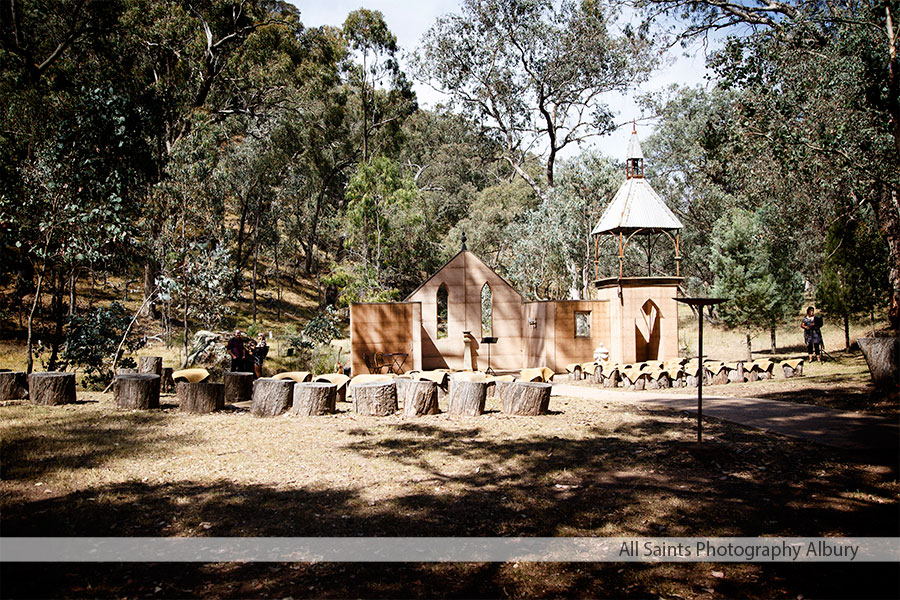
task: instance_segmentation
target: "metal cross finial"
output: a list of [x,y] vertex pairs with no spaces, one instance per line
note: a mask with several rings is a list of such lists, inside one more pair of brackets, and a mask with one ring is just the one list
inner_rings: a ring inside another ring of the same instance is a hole
[[465,232],[463,230],[461,238],[462,244],[462,250],[467,250],[466,241],[467,241],[467,237]]

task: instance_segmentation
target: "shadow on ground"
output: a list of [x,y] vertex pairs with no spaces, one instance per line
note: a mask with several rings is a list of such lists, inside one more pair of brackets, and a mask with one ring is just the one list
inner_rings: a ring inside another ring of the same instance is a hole
[[[512,441],[487,437],[480,426],[452,430],[429,424],[400,423],[378,437],[361,428],[341,451],[395,462],[423,475],[388,498],[374,503],[363,486],[350,482],[342,489],[243,484],[230,481],[146,483],[137,481],[96,486],[59,497],[19,500],[6,497],[0,523],[4,536],[638,536],[715,535],[722,536],[793,535],[897,536],[900,528],[895,490],[897,453],[852,453],[817,448],[746,429],[709,423],[710,442],[700,448],[672,436],[682,425],[654,418],[678,413],[649,409],[641,422],[577,439],[542,434]],[[799,565],[451,564],[397,565],[299,564],[3,565],[3,597],[215,596],[520,597],[544,596],[629,597],[898,597],[898,565]],[[100,465],[108,454],[157,452],[148,440],[162,436],[141,413],[125,413],[116,435],[128,441],[129,448],[102,442],[90,421],[80,422],[75,415],[67,433],[33,448],[28,439],[41,433],[17,431],[3,447],[4,480],[16,480],[24,459],[39,471],[76,466],[66,449],[96,442],[96,453],[78,457],[79,467]],[[458,464],[474,465],[472,470],[459,472]]]

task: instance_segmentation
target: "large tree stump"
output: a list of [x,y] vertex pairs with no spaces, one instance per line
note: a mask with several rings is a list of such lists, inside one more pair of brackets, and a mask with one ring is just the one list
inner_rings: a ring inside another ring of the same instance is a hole
[[117,407],[123,409],[131,409],[146,410],[160,407],[160,383],[161,379],[159,375],[148,373],[140,373],[138,374],[122,374],[115,377],[114,394]]
[[118,375],[129,374],[137,374],[138,372],[138,368],[125,367],[123,368],[118,368],[116,373],[117,377]]
[[292,406],[295,381],[291,379],[278,380],[270,378],[261,378],[254,381],[252,399],[250,412],[254,415],[260,417],[271,417],[283,414]]
[[32,404],[39,405],[60,405],[76,402],[76,385],[74,373],[52,372],[31,373],[28,377],[29,399]]
[[255,377],[254,373],[242,372],[229,372],[227,371],[223,373],[225,396],[225,402],[231,404],[239,402],[250,401],[253,395],[253,384]]
[[162,357],[150,356],[142,356],[138,358],[138,373],[148,373],[162,376],[163,361]]
[[292,414],[304,416],[320,416],[334,413],[336,409],[336,394],[337,386],[331,383],[323,382],[304,382],[295,384],[293,391],[293,404],[291,410]]
[[354,411],[359,414],[374,416],[386,416],[394,413],[398,410],[396,384],[392,382],[375,382],[350,385],[350,391],[353,397]]
[[28,389],[27,378],[25,372],[4,371],[0,373],[0,401],[26,398],[28,394]]
[[552,384],[547,383],[533,382],[514,382],[511,387],[506,390],[502,399],[502,412],[513,415],[535,416],[548,412]]
[[176,385],[176,393],[180,403],[180,412],[199,414],[210,413],[224,408],[224,384],[202,382],[194,383],[178,381]]
[[900,387],[900,337],[884,337],[882,338],[858,338],[858,344],[865,358],[871,374],[874,385],[881,390],[894,390]]
[[468,416],[477,416],[484,413],[486,398],[487,383],[483,381],[475,381],[455,380],[451,388],[448,411],[449,414]]
[[419,416],[439,413],[437,391],[438,387],[436,383],[427,379],[419,380],[413,380],[397,379],[396,384],[398,400],[403,406],[404,416]]
[[175,391],[175,384],[173,378],[173,373],[174,369],[171,367],[165,367],[162,369],[161,386],[161,393],[171,393]]

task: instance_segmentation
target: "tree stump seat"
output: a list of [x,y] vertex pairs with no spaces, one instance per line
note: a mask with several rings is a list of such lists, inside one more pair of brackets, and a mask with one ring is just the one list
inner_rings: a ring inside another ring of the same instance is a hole
[[250,412],[256,417],[272,417],[281,415],[291,408],[293,401],[293,390],[296,383],[293,379],[261,378],[254,380]]
[[160,390],[161,376],[151,373],[134,373],[132,374],[121,374],[116,376],[113,387],[116,406],[121,409],[146,410],[160,408]]
[[350,389],[354,410],[358,414],[373,416],[388,416],[398,411],[397,390],[394,381],[373,381],[366,383],[351,384]]
[[25,372],[3,371],[0,374],[0,401],[23,399],[27,398],[28,394],[28,384],[27,377]]
[[312,381],[331,383],[336,385],[336,402],[347,402],[347,390],[350,379],[348,376],[341,373],[331,373],[329,374],[322,374],[315,377]]
[[438,386],[436,382],[428,379],[399,379],[395,382],[398,401],[401,405],[405,416],[418,416],[436,414],[440,412],[438,405]]
[[176,386],[176,394],[179,401],[179,412],[194,414],[207,414],[224,408],[224,384],[218,383],[177,381]]
[[31,373],[28,377],[29,401],[36,405],[62,405],[76,402],[76,382],[74,373],[54,372]]
[[549,406],[552,384],[540,382],[513,382],[509,387],[505,388],[501,401],[502,411],[507,414],[521,416],[536,416],[547,413]]
[[293,404],[290,412],[295,415],[306,416],[320,416],[334,413],[336,409],[336,398],[337,386],[329,382],[300,382],[294,384],[293,393]]
[[476,381],[456,380],[451,384],[450,396],[448,406],[448,414],[467,416],[477,416],[484,413],[488,383],[485,381]]
[[791,378],[804,375],[803,374],[804,359],[794,359],[792,360],[786,360],[781,363],[782,364],[785,378]]
[[251,401],[253,394],[253,384],[255,377],[254,373],[244,372],[232,372],[226,371],[223,375],[225,399],[225,403],[232,404],[240,402]]

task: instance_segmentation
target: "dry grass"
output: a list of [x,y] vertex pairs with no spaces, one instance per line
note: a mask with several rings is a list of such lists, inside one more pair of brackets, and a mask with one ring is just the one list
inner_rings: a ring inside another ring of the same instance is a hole
[[[811,535],[896,536],[900,530],[896,455],[854,454],[814,446],[712,420],[706,427],[710,442],[702,451],[693,447],[693,419],[678,412],[636,404],[623,392],[620,400],[597,404],[583,399],[553,398],[550,416],[516,419],[497,412],[493,403],[484,417],[361,417],[339,404],[339,413],[329,417],[257,419],[239,408],[208,416],[180,415],[172,397],[165,397],[163,411],[116,411],[109,395],[80,394],[80,405],[42,408],[13,402],[0,408],[2,444],[2,528],[5,535],[328,536],[428,536]],[[684,598],[803,596],[896,596],[896,566],[740,565],[715,566],[725,578],[710,578],[711,565],[329,565],[70,565],[47,574],[38,565],[5,569],[4,595],[25,596],[351,596],[652,596]]]
[[[704,355],[717,360],[727,361],[746,360],[746,345],[745,332],[738,330],[728,330],[723,327],[704,323]],[[801,315],[776,329],[777,357],[794,356],[807,357],[802,331],[799,325]],[[697,319],[689,307],[679,305],[679,346],[682,356],[696,356],[698,330]],[[842,322],[830,319],[826,314],[822,333],[825,348],[832,354],[845,349],[844,331]],[[770,336],[769,331],[755,335],[752,339],[753,358],[770,357]],[[853,345],[857,338],[871,335],[869,321],[852,321],[850,325],[850,340]],[[884,317],[876,322],[876,329],[885,327],[887,323]]]

